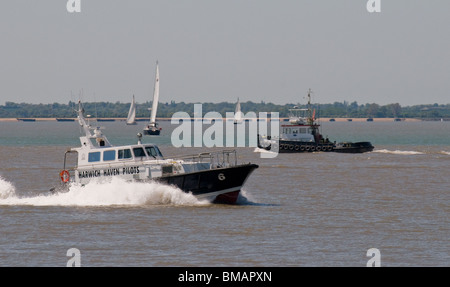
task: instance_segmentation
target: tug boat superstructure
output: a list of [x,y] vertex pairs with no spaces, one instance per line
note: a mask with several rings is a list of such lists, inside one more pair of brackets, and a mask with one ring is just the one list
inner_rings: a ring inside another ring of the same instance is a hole
[[[107,179],[113,177],[120,177],[126,180],[142,182],[153,181],[175,186],[187,193],[191,193],[199,199],[205,199],[215,203],[235,204],[241,189],[249,176],[258,166],[254,164],[238,164],[236,150],[225,150],[217,152],[210,152],[169,159],[164,158],[159,148],[153,144],[145,144],[141,142],[142,134],[138,133],[138,140],[136,144],[120,146],[113,146],[102,132],[100,127],[91,127],[84,118],[81,102],[79,102],[78,121],[85,133],[80,138],[81,146],[67,150],[64,159],[64,167],[60,174],[63,186],[73,183],[84,185],[95,179]],[[71,153],[77,153],[77,162],[74,168],[67,168],[67,155]]]
[[316,122],[315,113],[311,108],[311,89],[308,92],[308,107],[303,109],[296,108],[290,109],[289,123],[281,125],[280,133],[279,137],[264,136],[258,135],[258,147],[267,150],[282,153],[319,152],[361,153],[373,151],[374,147],[370,142],[344,142],[340,143],[332,142],[327,138],[323,138],[319,130],[320,125]]

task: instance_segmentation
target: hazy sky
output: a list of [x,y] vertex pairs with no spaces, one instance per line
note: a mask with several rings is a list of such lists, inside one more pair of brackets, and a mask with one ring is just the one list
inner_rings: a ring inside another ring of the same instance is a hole
[[130,102],[134,93],[138,103],[152,100],[156,62],[159,61],[160,77],[160,102],[211,102],[235,102],[239,96],[241,102],[305,103],[304,97],[310,87],[314,92],[313,101],[317,103],[349,102],[386,104],[399,103],[403,106],[422,104],[450,104],[450,0],[381,0],[381,13],[369,13],[366,8],[367,0],[110,0],[81,0],[81,13],[67,13],[66,0],[3,0],[0,7],[0,106],[7,101],[34,103],[44,103],[76,101],[83,90],[83,101]]

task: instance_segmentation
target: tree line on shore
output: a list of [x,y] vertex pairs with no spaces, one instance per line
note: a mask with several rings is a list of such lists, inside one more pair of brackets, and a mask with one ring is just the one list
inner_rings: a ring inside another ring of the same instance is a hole
[[[425,119],[430,118],[450,118],[450,104],[444,105],[440,104],[418,105],[402,107],[399,103],[384,105],[379,105],[374,103],[368,104],[358,104],[356,101],[351,103],[345,102],[335,102],[331,104],[316,104],[312,105],[312,109],[316,110],[316,117],[331,118],[420,118]],[[77,103],[71,101],[67,104],[54,103],[50,104],[37,104],[6,102],[4,105],[0,105],[0,118],[72,118],[76,117],[75,109],[77,109]],[[109,102],[87,102],[83,104],[85,111],[93,117],[104,118],[126,118],[131,103]],[[248,112],[278,112],[280,117],[289,117],[289,109],[295,107],[302,108],[306,108],[306,105],[291,104],[279,105],[263,102],[257,103],[249,101],[241,103],[241,109],[244,114]],[[179,102],[171,101],[172,102],[159,103],[157,117],[162,118],[171,118],[174,113],[179,112],[187,112],[192,118],[194,111],[194,103]],[[219,113],[225,117],[227,112],[234,112],[236,103],[222,102],[220,103],[202,103],[202,110],[203,114],[213,111]],[[151,102],[137,103],[136,117],[141,118],[148,118],[150,115]]]

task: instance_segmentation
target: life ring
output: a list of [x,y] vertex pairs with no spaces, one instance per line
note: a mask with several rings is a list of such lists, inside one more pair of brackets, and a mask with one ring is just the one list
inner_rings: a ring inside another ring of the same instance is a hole
[[63,170],[60,172],[60,176],[61,180],[63,183],[67,183],[70,179],[70,175],[68,170]]

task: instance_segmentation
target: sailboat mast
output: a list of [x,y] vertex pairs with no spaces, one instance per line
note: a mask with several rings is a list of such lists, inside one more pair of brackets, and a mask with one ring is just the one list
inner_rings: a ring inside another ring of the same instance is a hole
[[313,125],[314,123],[314,119],[315,115],[313,115],[311,105],[311,92],[312,92],[310,88],[308,91],[308,102],[307,106],[309,107],[307,107],[308,113],[308,123],[309,125]]

